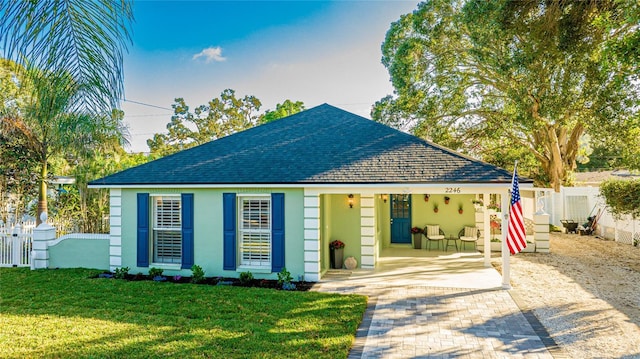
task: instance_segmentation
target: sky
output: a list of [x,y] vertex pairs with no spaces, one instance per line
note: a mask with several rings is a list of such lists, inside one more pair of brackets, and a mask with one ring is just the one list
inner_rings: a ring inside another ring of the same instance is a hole
[[166,133],[166,124],[171,120],[173,99],[182,97],[192,109],[217,97],[226,89],[235,89],[237,97],[254,96],[262,102],[261,113],[286,100],[301,101],[309,108],[326,103],[368,118],[373,104],[393,91],[386,68],[381,63],[381,46],[390,24],[417,7],[417,1],[171,1],[138,1],[134,2],[133,42],[124,58],[125,98],[121,105],[130,134],[129,152],[148,152],[146,141],[156,133]]

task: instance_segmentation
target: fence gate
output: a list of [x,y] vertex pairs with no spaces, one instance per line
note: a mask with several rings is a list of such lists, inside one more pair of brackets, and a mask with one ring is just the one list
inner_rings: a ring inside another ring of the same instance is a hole
[[12,229],[0,227],[0,267],[29,267],[31,262],[32,238],[32,232],[33,228],[31,226],[23,228],[21,226],[17,226]]

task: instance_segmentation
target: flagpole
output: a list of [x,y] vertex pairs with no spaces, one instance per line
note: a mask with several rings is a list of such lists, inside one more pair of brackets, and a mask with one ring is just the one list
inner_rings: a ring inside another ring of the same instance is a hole
[[[503,215],[501,227],[502,235],[501,249],[502,261],[502,288],[507,290],[512,288],[510,284],[510,252],[507,243],[507,237],[510,208],[511,199],[508,190],[507,195],[501,197],[501,208],[503,208]],[[517,159],[514,164],[514,170],[510,188],[513,188],[513,183],[515,179],[515,175],[517,166]]]

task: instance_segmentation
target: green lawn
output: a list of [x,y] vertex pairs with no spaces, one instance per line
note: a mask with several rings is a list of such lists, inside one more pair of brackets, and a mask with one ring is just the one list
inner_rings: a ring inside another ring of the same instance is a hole
[[68,269],[31,271],[25,268],[0,268],[0,358],[31,358],[38,357],[71,358],[83,357],[98,358],[152,358],[156,357],[199,358],[346,358],[366,307],[366,297],[352,295],[347,296],[313,292],[290,292],[267,289],[150,282],[132,282],[110,279],[88,279],[96,270]]

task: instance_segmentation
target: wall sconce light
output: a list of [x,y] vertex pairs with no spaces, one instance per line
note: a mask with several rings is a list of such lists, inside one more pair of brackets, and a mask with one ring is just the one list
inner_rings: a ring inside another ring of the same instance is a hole
[[353,208],[354,201],[353,197],[354,198],[353,194],[349,194],[348,197],[348,203],[350,208]]
[[383,194],[380,196],[384,203],[386,203],[388,199],[388,195],[387,194]]
[[430,196],[429,194],[425,194],[424,197],[424,201],[427,202],[429,201]]

